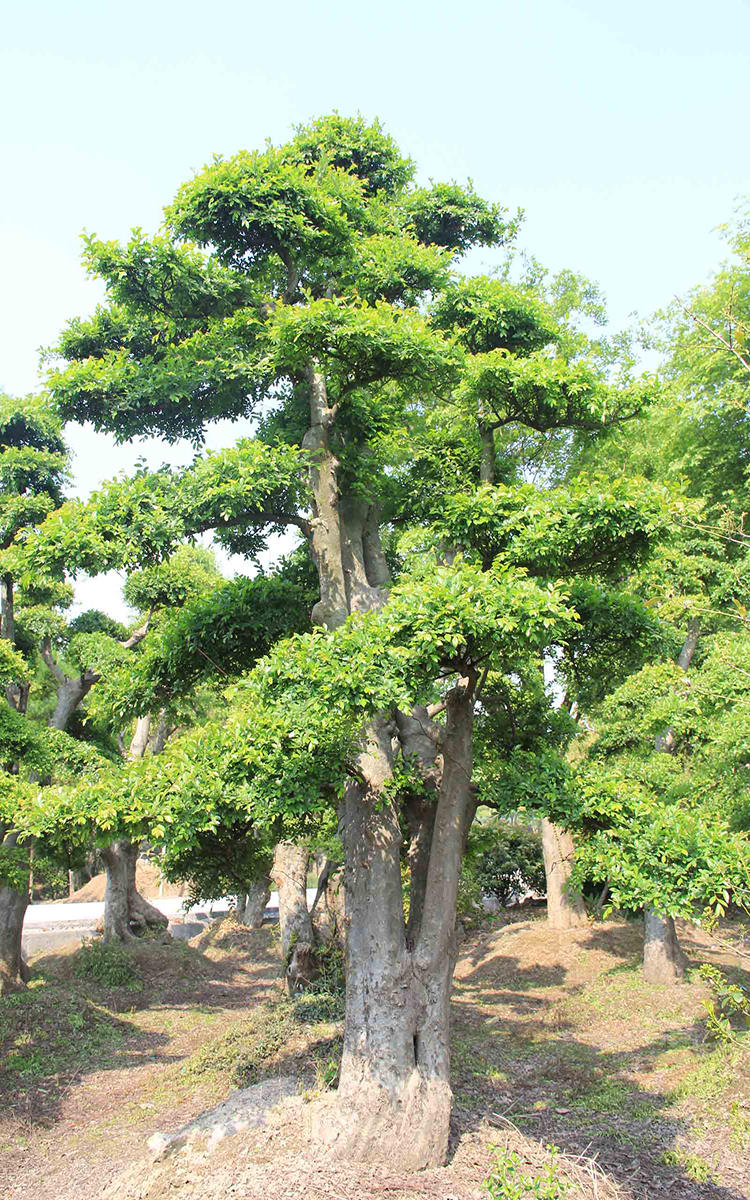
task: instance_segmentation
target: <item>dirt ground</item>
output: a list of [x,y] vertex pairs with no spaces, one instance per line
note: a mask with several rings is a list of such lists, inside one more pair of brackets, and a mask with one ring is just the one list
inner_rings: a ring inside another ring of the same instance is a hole
[[[639,975],[643,933],[636,922],[604,922],[570,935],[548,930],[543,911],[530,919],[494,918],[465,941],[454,983],[452,1075],[455,1101],[449,1162],[444,1168],[409,1177],[399,1173],[397,1145],[390,1163],[367,1166],[331,1162],[316,1152],[306,1135],[313,1106],[332,1102],[341,1040],[340,1012],[321,1006],[302,1020],[281,989],[274,931],[242,931],[229,917],[190,944],[153,940],[98,966],[81,951],[38,956],[30,989],[0,1002],[0,1092],[0,1196],[20,1200],[86,1200],[211,1200],[226,1196],[255,1200],[366,1200],[375,1199],[488,1200],[484,1181],[494,1168],[507,1180],[496,1196],[581,1200],[680,1198],[707,1200],[747,1200],[750,1195],[750,1036],[739,1030],[726,1048],[706,1041],[707,986],[694,970],[681,987],[646,986]],[[271,1113],[267,1126],[230,1137],[211,1153],[188,1146],[154,1165],[145,1146],[154,1131],[172,1132],[237,1088],[267,1077],[296,1076],[300,1092]],[[721,943],[694,929],[682,929],[683,941],[694,962],[714,962],[747,987],[750,940],[742,927],[724,929]]]

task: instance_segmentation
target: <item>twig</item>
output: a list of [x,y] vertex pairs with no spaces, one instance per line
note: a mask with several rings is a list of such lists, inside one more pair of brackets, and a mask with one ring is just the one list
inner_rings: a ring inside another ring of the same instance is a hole
[[682,302],[679,297],[675,297],[676,302],[689,317],[697,324],[706,330],[710,336],[723,345],[729,353],[736,357],[746,371],[750,374],[750,362],[744,358],[742,354],[738,351],[720,334]]

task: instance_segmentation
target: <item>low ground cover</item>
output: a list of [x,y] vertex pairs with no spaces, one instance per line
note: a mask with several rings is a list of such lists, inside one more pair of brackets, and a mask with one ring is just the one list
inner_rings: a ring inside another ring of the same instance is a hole
[[[750,1042],[742,1020],[734,1021],[728,1040],[709,1037],[706,1006],[715,994],[697,964],[707,961],[741,987],[749,983],[746,932],[738,923],[725,930],[722,944],[701,932],[684,930],[682,937],[696,966],[682,986],[663,988],[643,984],[640,971],[641,932],[636,922],[613,921],[569,935],[548,930],[541,913],[493,919],[467,937],[457,969],[453,1000],[453,1083],[455,1098],[450,1161],[445,1168],[410,1178],[398,1174],[398,1153],[380,1169],[328,1165],[310,1156],[303,1114],[336,1085],[342,1026],[334,1004],[298,1005],[284,993],[273,930],[248,931],[228,920],[213,926],[191,945],[156,939],[129,949],[117,964],[97,962],[89,949],[38,956],[30,989],[0,1002],[1,1193],[16,1200],[78,1200],[82,1189],[90,1196],[109,1186],[114,1197],[209,1196],[236,1184],[237,1194],[317,1197],[486,1197],[689,1197],[734,1200],[750,1195]],[[144,1144],[153,1131],[176,1129],[235,1089],[272,1076],[296,1077],[300,1100],[263,1130],[238,1136],[215,1156],[186,1170],[177,1159],[152,1168]]]

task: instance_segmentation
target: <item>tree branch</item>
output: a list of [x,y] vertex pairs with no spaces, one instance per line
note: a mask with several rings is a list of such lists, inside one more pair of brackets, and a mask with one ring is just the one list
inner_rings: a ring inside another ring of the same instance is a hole
[[676,295],[675,299],[680,308],[688,315],[693,322],[702,328],[716,341],[725,347],[725,349],[737,359],[745,370],[750,374],[750,362],[728,341],[719,333],[706,321],[686,306]]
[[152,607],[144,623],[137,629],[133,632],[127,640],[118,643],[124,649],[128,650],[133,648],[144,639],[148,631],[151,619],[153,615],[153,607]]
[[69,681],[69,677],[66,676],[55,660],[51,650],[51,642],[49,636],[43,639],[40,649],[41,656],[46,665],[58,683],[63,684]]

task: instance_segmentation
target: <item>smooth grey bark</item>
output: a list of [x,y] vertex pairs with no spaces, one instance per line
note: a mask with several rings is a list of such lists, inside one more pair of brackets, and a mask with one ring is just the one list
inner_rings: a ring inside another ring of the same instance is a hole
[[644,918],[645,935],[644,946],[643,977],[646,982],[657,984],[673,984],[681,981],[689,962],[679,943],[673,918],[661,915],[650,905],[645,907]]
[[438,760],[442,729],[432,720],[425,706],[415,706],[411,713],[396,712],[396,722],[401,750],[405,760],[416,765],[426,789],[424,793],[409,797],[405,805],[405,813],[409,834],[409,846],[407,852],[410,885],[409,894],[409,912],[406,931],[407,946],[413,948],[419,935],[426,897],[427,881],[442,770],[442,757]]
[[[102,851],[106,875],[105,894],[104,929],[105,940],[127,941],[134,936],[133,928],[140,934],[151,928],[166,929],[169,921],[157,908],[149,903],[137,890],[136,875],[139,843],[120,838]],[[151,728],[151,719],[149,715],[138,718],[128,752],[128,760],[134,761],[144,756],[148,745]]]
[[[448,1041],[448,996],[457,950],[455,911],[461,860],[475,807],[471,784],[474,677],[451,691],[446,724],[439,729],[439,746],[427,739],[419,746],[408,718],[375,717],[363,732],[362,749],[345,792],[342,834],[345,848],[346,1018],[343,1060],[338,1095],[315,1117],[314,1132],[342,1158],[382,1161],[398,1144],[400,1163],[406,1170],[442,1164],[447,1148],[451,1100]],[[310,454],[309,476],[313,517],[309,524],[310,550],[319,575],[320,597],[312,612],[313,623],[336,629],[353,613],[377,609],[385,600],[389,574],[380,541],[377,509],[340,487],[333,438],[337,406],[329,404],[326,383],[317,361],[309,363],[310,427],[302,445]],[[436,803],[423,813],[412,807],[410,837],[416,885],[415,915],[407,944],[401,881],[401,828],[394,802],[383,790],[398,749],[416,757],[423,772],[434,771]]]
[[588,923],[585,906],[581,895],[569,887],[574,854],[574,844],[570,833],[544,818],[542,822],[542,844],[547,884],[547,920],[552,929],[566,930],[583,927]]
[[[680,983],[690,962],[679,944],[673,917],[660,915],[652,905],[646,905],[644,911],[644,943],[643,976],[645,981],[659,984]],[[694,618],[689,623],[686,637],[676,662],[685,671],[689,670],[700,636],[700,621]],[[674,731],[670,728],[656,739],[655,748],[657,752],[675,753]]]
[[292,946],[297,944],[313,947],[314,938],[306,896],[307,870],[310,850],[306,846],[290,842],[281,842],[275,847],[274,860],[270,875],[279,897],[279,920],[282,956],[287,965]]
[[102,849],[101,856],[105,866],[106,879],[104,905],[104,941],[114,941],[127,942],[135,936],[130,927],[128,895],[128,860],[134,849],[137,854],[137,848],[125,840],[120,840]]
[[337,473],[339,464],[331,448],[330,432],[335,418],[335,409],[329,406],[325,379],[313,359],[308,367],[308,380],[310,392],[311,425],[302,442],[302,448],[310,452],[310,477],[313,515],[310,524],[310,549],[319,576],[320,598],[312,610],[312,623],[335,629],[344,623],[349,613],[346,601],[346,588],[342,555],[338,503]]
[[341,949],[345,948],[346,938],[346,917],[344,873],[339,864],[327,859],[320,877],[313,905],[310,910],[310,915],[316,942],[320,946],[326,946],[336,943]]

